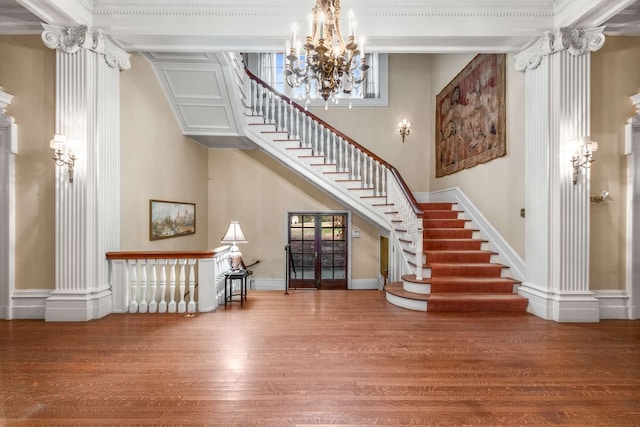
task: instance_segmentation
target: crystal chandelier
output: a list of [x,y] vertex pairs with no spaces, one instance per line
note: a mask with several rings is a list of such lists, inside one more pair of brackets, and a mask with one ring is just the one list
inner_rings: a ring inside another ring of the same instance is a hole
[[316,0],[316,4],[309,18],[309,34],[301,50],[301,43],[297,36],[297,26],[294,25],[292,38],[286,42],[286,58],[284,72],[286,82],[295,92],[302,87],[307,104],[310,100],[312,87],[316,89],[318,94],[325,100],[325,108],[329,99],[337,103],[339,94],[351,95],[353,91],[358,89],[366,78],[369,67],[366,63],[364,52],[364,40],[360,38],[360,48],[355,40],[356,23],[353,18],[353,12],[349,13],[349,30],[348,43],[344,42],[340,26],[340,0]]

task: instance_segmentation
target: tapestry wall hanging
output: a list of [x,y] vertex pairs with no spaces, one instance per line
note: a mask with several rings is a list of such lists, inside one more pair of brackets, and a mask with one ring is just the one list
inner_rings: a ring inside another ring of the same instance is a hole
[[441,177],[506,155],[505,120],[506,111],[505,102],[505,67],[506,59],[504,54],[479,54],[436,96],[436,177]]

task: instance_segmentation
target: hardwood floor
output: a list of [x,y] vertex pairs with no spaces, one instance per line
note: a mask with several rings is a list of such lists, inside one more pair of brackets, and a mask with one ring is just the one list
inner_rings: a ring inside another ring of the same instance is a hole
[[453,426],[640,426],[640,321],[603,321],[597,324],[559,324],[520,313],[461,314],[413,312],[386,303],[383,291],[319,291],[297,290],[286,296],[279,292],[251,292],[244,308],[235,303],[217,312],[186,317],[182,315],[114,315],[87,323],[45,323],[41,321],[0,321],[0,426],[73,426],[192,425],[233,426],[399,426],[416,425]]

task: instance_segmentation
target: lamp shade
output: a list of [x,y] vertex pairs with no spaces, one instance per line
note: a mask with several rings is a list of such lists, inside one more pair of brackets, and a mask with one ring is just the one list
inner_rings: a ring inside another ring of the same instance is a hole
[[221,243],[229,243],[233,244],[240,243],[247,243],[245,236],[244,236],[239,224],[237,221],[232,221],[230,224],[228,229],[221,241]]

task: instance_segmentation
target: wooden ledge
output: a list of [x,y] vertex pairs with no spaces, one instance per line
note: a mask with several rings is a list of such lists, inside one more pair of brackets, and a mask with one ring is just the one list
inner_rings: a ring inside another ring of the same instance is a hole
[[109,252],[105,253],[108,260],[126,259],[200,259],[211,258],[227,250],[230,246],[223,246],[207,251],[131,251]]

